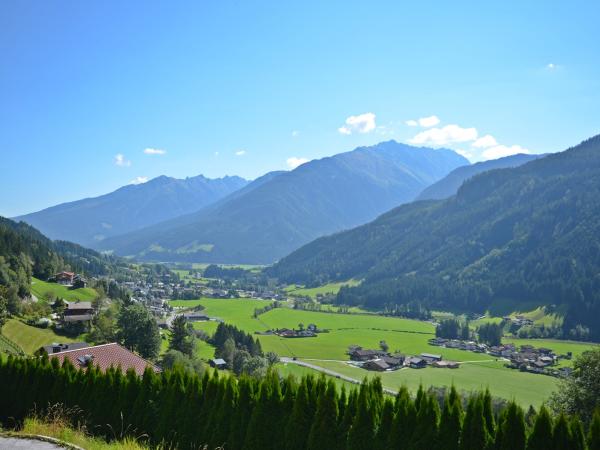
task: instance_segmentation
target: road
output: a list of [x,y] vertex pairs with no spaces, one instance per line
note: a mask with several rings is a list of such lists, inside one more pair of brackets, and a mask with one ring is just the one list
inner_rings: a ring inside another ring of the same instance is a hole
[[51,450],[64,449],[61,447],[52,443],[38,440],[26,439],[20,439],[8,437],[0,437],[0,450],[24,449],[39,450]]
[[[280,362],[294,364],[304,367],[306,367],[347,382],[360,385],[362,381],[334,371],[329,369],[324,368],[310,363],[305,361],[295,360],[293,358],[285,357],[281,357]],[[388,394],[392,395],[396,395],[398,391],[391,390],[384,387],[383,391]]]

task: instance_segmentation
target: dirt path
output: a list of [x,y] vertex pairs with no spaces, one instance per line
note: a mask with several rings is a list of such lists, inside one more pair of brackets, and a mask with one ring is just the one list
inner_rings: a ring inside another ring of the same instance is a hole
[[63,449],[63,447],[47,442],[42,441],[38,440],[26,439],[21,439],[9,437],[0,437],[0,450],[22,449],[41,450],[50,450]]

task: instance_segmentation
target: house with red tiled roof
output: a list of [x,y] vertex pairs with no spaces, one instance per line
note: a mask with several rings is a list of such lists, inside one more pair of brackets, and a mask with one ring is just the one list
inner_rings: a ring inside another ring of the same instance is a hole
[[120,367],[125,372],[130,369],[134,369],[137,374],[141,376],[147,367],[149,367],[156,372],[160,372],[160,368],[147,361],[141,357],[116,343],[110,343],[108,344],[80,348],[73,350],[62,351],[58,353],[49,354],[49,358],[57,358],[61,364],[66,358],[77,368],[85,368],[93,365],[99,367],[101,371],[105,371],[111,367]]

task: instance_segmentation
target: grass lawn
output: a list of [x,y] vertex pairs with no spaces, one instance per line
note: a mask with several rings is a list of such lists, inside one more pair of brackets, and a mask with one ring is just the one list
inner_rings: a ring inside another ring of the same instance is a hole
[[62,285],[55,283],[49,283],[32,277],[32,282],[31,291],[37,298],[42,300],[46,299],[46,294],[51,293],[53,297],[57,296],[68,301],[74,301],[78,300],[83,301],[90,301],[97,297],[97,292],[91,288],[81,288],[72,290]]
[[[302,376],[307,375],[312,375],[318,377],[322,375],[322,373],[313,369],[295,364],[291,363],[284,363],[280,362],[275,366],[279,373],[284,377],[291,375],[299,380]],[[357,385],[337,378],[331,377],[331,378],[339,388],[344,387],[348,390],[357,388]]]
[[289,295],[304,296],[308,296],[312,298],[316,298],[317,294],[337,294],[342,286],[355,286],[361,283],[360,281],[354,280],[350,280],[345,282],[331,283],[321,286],[313,288],[306,288],[299,286],[294,285],[288,286],[285,290]]
[[79,341],[82,339],[72,338],[56,334],[52,329],[43,329],[27,325],[16,319],[9,319],[1,330],[2,334],[22,348],[25,353],[32,354],[44,345],[48,345],[54,342],[59,342],[63,343]]
[[459,369],[438,369],[429,367],[424,369],[404,369],[396,371],[379,373],[368,371],[339,362],[310,361],[311,363],[360,380],[366,377],[380,376],[384,387],[395,390],[404,385],[412,392],[416,392],[421,383],[424,387],[435,386],[440,387],[454,385],[461,391],[469,392],[489,388],[492,395],[507,399],[514,399],[523,406],[527,408],[530,404],[538,408],[556,387],[558,380],[552,377],[521,372],[504,368],[502,362],[483,362],[462,364]]

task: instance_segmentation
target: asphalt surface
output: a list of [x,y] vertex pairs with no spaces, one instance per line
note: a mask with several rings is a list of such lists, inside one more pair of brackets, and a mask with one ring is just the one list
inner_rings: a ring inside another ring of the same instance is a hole
[[20,439],[8,437],[0,437],[0,450],[20,449],[43,450],[51,450],[64,449],[61,447],[51,443],[37,440],[25,439]]

